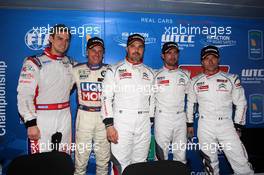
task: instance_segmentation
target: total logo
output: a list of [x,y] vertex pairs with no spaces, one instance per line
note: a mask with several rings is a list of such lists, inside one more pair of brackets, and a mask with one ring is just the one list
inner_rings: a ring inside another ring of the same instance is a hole
[[39,28],[34,28],[30,30],[26,33],[24,40],[25,40],[25,43],[29,49],[34,50],[43,50],[49,43],[48,41],[49,37],[48,33],[44,34],[45,33],[41,32]]

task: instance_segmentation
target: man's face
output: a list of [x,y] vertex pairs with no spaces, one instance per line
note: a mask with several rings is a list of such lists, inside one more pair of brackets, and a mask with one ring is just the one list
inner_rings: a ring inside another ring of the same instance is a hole
[[143,57],[144,51],[144,44],[142,42],[138,41],[134,41],[133,43],[129,45],[126,49],[127,50],[127,54],[128,60],[132,61],[133,62],[140,62]]
[[218,70],[219,62],[219,58],[214,55],[210,54],[211,55],[207,55],[202,61],[202,65],[205,71],[206,73],[206,71],[209,72],[213,72],[217,70]]
[[57,33],[53,36],[51,36],[49,37],[49,41],[50,41],[52,45],[51,46],[51,53],[57,55],[63,55],[66,51],[68,48],[70,40],[69,38],[69,34],[66,32],[59,32],[61,33]]
[[161,55],[163,56],[162,57],[164,61],[164,65],[167,66],[175,66],[177,64],[178,60],[178,58],[179,54],[177,49],[175,48],[173,48],[171,49],[165,53]]
[[94,46],[93,48],[87,50],[88,60],[89,64],[93,65],[100,64],[102,61],[103,56],[104,52],[104,50],[100,45],[96,45],[98,46]]

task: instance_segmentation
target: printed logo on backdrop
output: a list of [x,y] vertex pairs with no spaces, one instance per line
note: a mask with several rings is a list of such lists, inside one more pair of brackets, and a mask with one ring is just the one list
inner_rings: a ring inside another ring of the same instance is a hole
[[248,84],[260,84],[264,82],[264,69],[242,69],[241,76],[241,81],[244,85],[245,83]]
[[82,54],[85,58],[86,56],[86,45],[88,40],[92,37],[97,37],[102,38],[102,29],[101,25],[95,24],[84,24],[83,27],[85,30],[84,29],[84,34],[82,38]]
[[25,43],[29,49],[34,50],[43,50],[49,43],[48,39],[49,39],[48,29],[45,33],[44,33],[40,27],[35,28],[34,27],[28,31],[25,35],[25,39],[24,37]]
[[248,33],[248,58],[254,60],[259,60],[263,59],[263,36],[262,31],[258,30],[249,30]]
[[126,47],[127,43],[127,39],[129,35],[136,34],[136,33],[142,35],[145,39],[145,43],[146,45],[156,43],[157,39],[155,37],[151,37],[149,33],[145,32],[122,32],[121,35],[119,35],[115,37],[114,36],[114,41],[118,43],[119,46]]
[[223,47],[232,46],[236,45],[236,41],[231,39],[232,27],[228,26],[196,26],[188,24],[180,24],[177,26],[166,26],[164,27],[164,31],[161,37],[161,45],[162,45],[166,42],[172,41],[177,42],[181,51],[185,48],[191,48],[195,47],[195,43],[197,42],[196,37],[201,36],[205,38],[200,40],[200,42],[204,45],[210,45],[208,44],[214,45],[220,48]]
[[249,96],[249,117],[250,115],[249,122],[251,124],[260,124],[264,123],[264,94],[252,94],[250,95]]

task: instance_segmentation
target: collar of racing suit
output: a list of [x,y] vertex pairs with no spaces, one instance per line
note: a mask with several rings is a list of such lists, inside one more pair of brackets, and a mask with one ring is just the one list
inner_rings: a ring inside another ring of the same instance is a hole
[[52,48],[49,47],[45,48],[44,53],[44,54],[50,58],[56,60],[60,60],[63,56],[64,58],[64,55],[58,56],[60,55],[55,55],[51,53],[51,49]]
[[210,74],[203,73],[206,75],[206,78],[210,78],[210,77],[219,73],[220,71],[220,69],[218,69],[218,71],[214,73]]
[[176,66],[172,69],[168,68],[165,64],[163,67],[164,69],[169,71],[176,70],[178,69],[178,65],[174,65]]
[[143,57],[140,62],[134,62],[130,60],[128,60],[127,56],[126,59],[125,59],[127,63],[133,66],[140,65],[141,65],[143,61]]
[[96,70],[100,69],[103,65],[102,63],[96,64],[92,64],[94,65],[87,63],[87,66],[92,70]]

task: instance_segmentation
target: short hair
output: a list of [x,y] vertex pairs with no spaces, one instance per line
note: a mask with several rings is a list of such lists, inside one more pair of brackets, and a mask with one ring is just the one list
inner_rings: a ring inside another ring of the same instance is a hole
[[71,38],[71,34],[70,30],[66,25],[62,24],[58,24],[52,27],[51,28],[49,32],[50,36],[54,37],[56,35],[54,34],[64,33],[68,33],[69,37],[69,39]]

